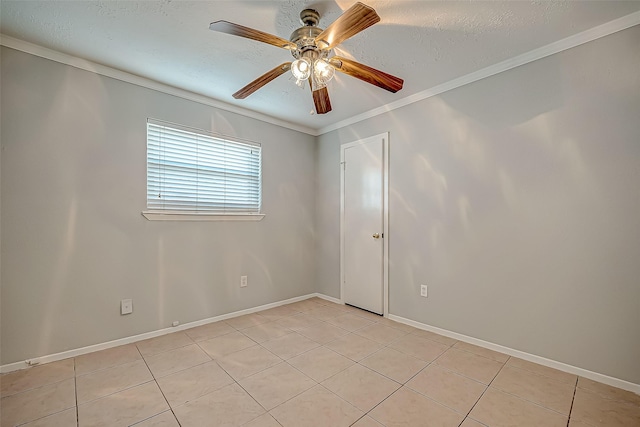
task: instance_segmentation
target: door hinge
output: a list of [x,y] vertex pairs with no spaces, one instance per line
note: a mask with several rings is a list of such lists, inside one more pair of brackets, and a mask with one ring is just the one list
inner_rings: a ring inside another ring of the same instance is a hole
[[340,162],[340,163],[342,166],[343,170],[346,170],[346,162]]

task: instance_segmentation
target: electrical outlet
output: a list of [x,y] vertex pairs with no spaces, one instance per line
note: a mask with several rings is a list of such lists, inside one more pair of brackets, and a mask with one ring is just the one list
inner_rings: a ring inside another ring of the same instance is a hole
[[173,327],[177,327],[180,323],[179,321],[173,321],[172,324]]
[[246,276],[241,276],[240,281],[240,287],[247,287],[248,283],[248,277]]
[[125,299],[121,300],[121,313],[122,315],[131,314],[133,310],[132,301],[132,299]]
[[421,285],[420,290],[420,295],[425,298],[428,297],[428,290],[427,285]]

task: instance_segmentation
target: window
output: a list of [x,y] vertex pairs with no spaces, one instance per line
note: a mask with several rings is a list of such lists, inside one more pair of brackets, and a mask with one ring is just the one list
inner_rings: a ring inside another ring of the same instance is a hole
[[143,214],[149,219],[201,219],[205,216],[215,215],[225,218],[253,215],[262,218],[260,214],[261,200],[261,148],[260,144],[223,137],[206,132],[152,120],[147,120],[147,210]]

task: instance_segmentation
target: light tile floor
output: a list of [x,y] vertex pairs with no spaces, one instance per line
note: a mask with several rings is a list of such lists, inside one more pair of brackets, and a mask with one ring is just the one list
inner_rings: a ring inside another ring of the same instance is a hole
[[76,426],[201,427],[205,426],[288,427],[372,427],[421,426],[464,427],[499,426],[591,427],[640,426],[640,396],[632,393],[385,319],[357,309],[315,298],[147,340],[0,376],[1,406],[1,426],[57,427]]

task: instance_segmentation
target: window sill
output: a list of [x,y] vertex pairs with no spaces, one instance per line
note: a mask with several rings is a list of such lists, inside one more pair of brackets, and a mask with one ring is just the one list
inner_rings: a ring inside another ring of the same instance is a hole
[[265,214],[206,214],[200,213],[178,212],[141,211],[141,213],[148,221],[258,221],[262,220]]

